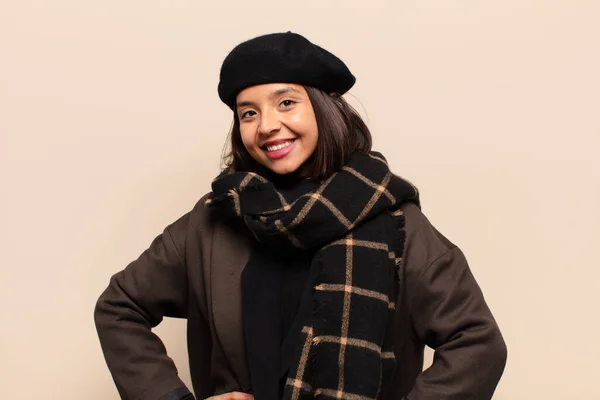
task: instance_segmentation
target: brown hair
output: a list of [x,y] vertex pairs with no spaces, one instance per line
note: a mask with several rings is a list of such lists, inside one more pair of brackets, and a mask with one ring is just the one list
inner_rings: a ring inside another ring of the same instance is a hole
[[[318,136],[316,150],[302,167],[301,175],[310,179],[319,180],[325,179],[342,168],[352,154],[356,152],[366,153],[371,150],[372,142],[370,131],[356,110],[342,97],[336,94],[330,95],[319,89],[306,86],[306,90],[315,114],[318,130]],[[226,170],[259,172],[264,168],[248,153],[242,141],[239,127],[240,125],[236,110],[234,110],[234,120],[229,133],[231,150],[223,156],[223,162]]]

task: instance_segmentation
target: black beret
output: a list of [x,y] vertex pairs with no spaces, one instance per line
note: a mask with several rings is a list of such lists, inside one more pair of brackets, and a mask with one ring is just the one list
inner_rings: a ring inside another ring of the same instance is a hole
[[235,106],[236,97],[239,92],[248,87],[260,84],[271,83],[293,83],[318,88],[328,93],[344,94],[353,86],[356,80],[347,67],[339,58],[326,50],[312,43],[303,36],[291,32],[270,34],[257,37],[244,42],[236,46],[225,59],[221,68],[218,88],[219,98],[233,110]]

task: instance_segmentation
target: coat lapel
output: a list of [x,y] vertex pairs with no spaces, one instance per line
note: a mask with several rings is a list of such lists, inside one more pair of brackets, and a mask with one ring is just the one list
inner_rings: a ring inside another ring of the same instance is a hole
[[241,274],[249,258],[250,252],[248,238],[236,233],[232,228],[223,224],[215,224],[214,239],[212,246],[211,265],[211,288],[213,319],[219,342],[221,343],[223,352],[244,391],[251,387],[251,383],[244,341],[242,315],[241,292]]

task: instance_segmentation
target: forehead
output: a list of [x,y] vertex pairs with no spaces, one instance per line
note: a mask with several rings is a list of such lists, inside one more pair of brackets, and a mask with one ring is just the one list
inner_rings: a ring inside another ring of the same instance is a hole
[[238,103],[244,101],[266,99],[277,96],[283,93],[300,94],[306,94],[306,91],[302,85],[291,83],[269,83],[267,84],[254,85],[243,90],[238,94],[236,99]]

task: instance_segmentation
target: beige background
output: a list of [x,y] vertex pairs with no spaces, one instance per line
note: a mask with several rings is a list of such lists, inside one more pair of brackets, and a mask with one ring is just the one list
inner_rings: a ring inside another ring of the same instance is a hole
[[[5,0],[0,2],[0,153],[1,157],[0,390],[1,399],[118,399],[100,350],[92,320],[93,305],[111,276],[136,257],[165,226],[190,209],[209,186],[218,169],[220,152],[232,116],[216,95],[219,66],[229,50],[240,41],[267,32],[293,30],[340,55],[359,79],[349,98],[366,117],[374,135],[375,149],[385,152],[396,172],[412,180],[421,189],[424,210],[435,225],[464,250],[509,346],[509,362],[494,399],[600,399],[599,333],[600,278],[598,248],[600,217],[600,3],[594,0],[412,1],[226,1],[214,3],[186,0],[157,1]],[[183,321],[168,320],[158,328],[185,379],[189,383]]]

